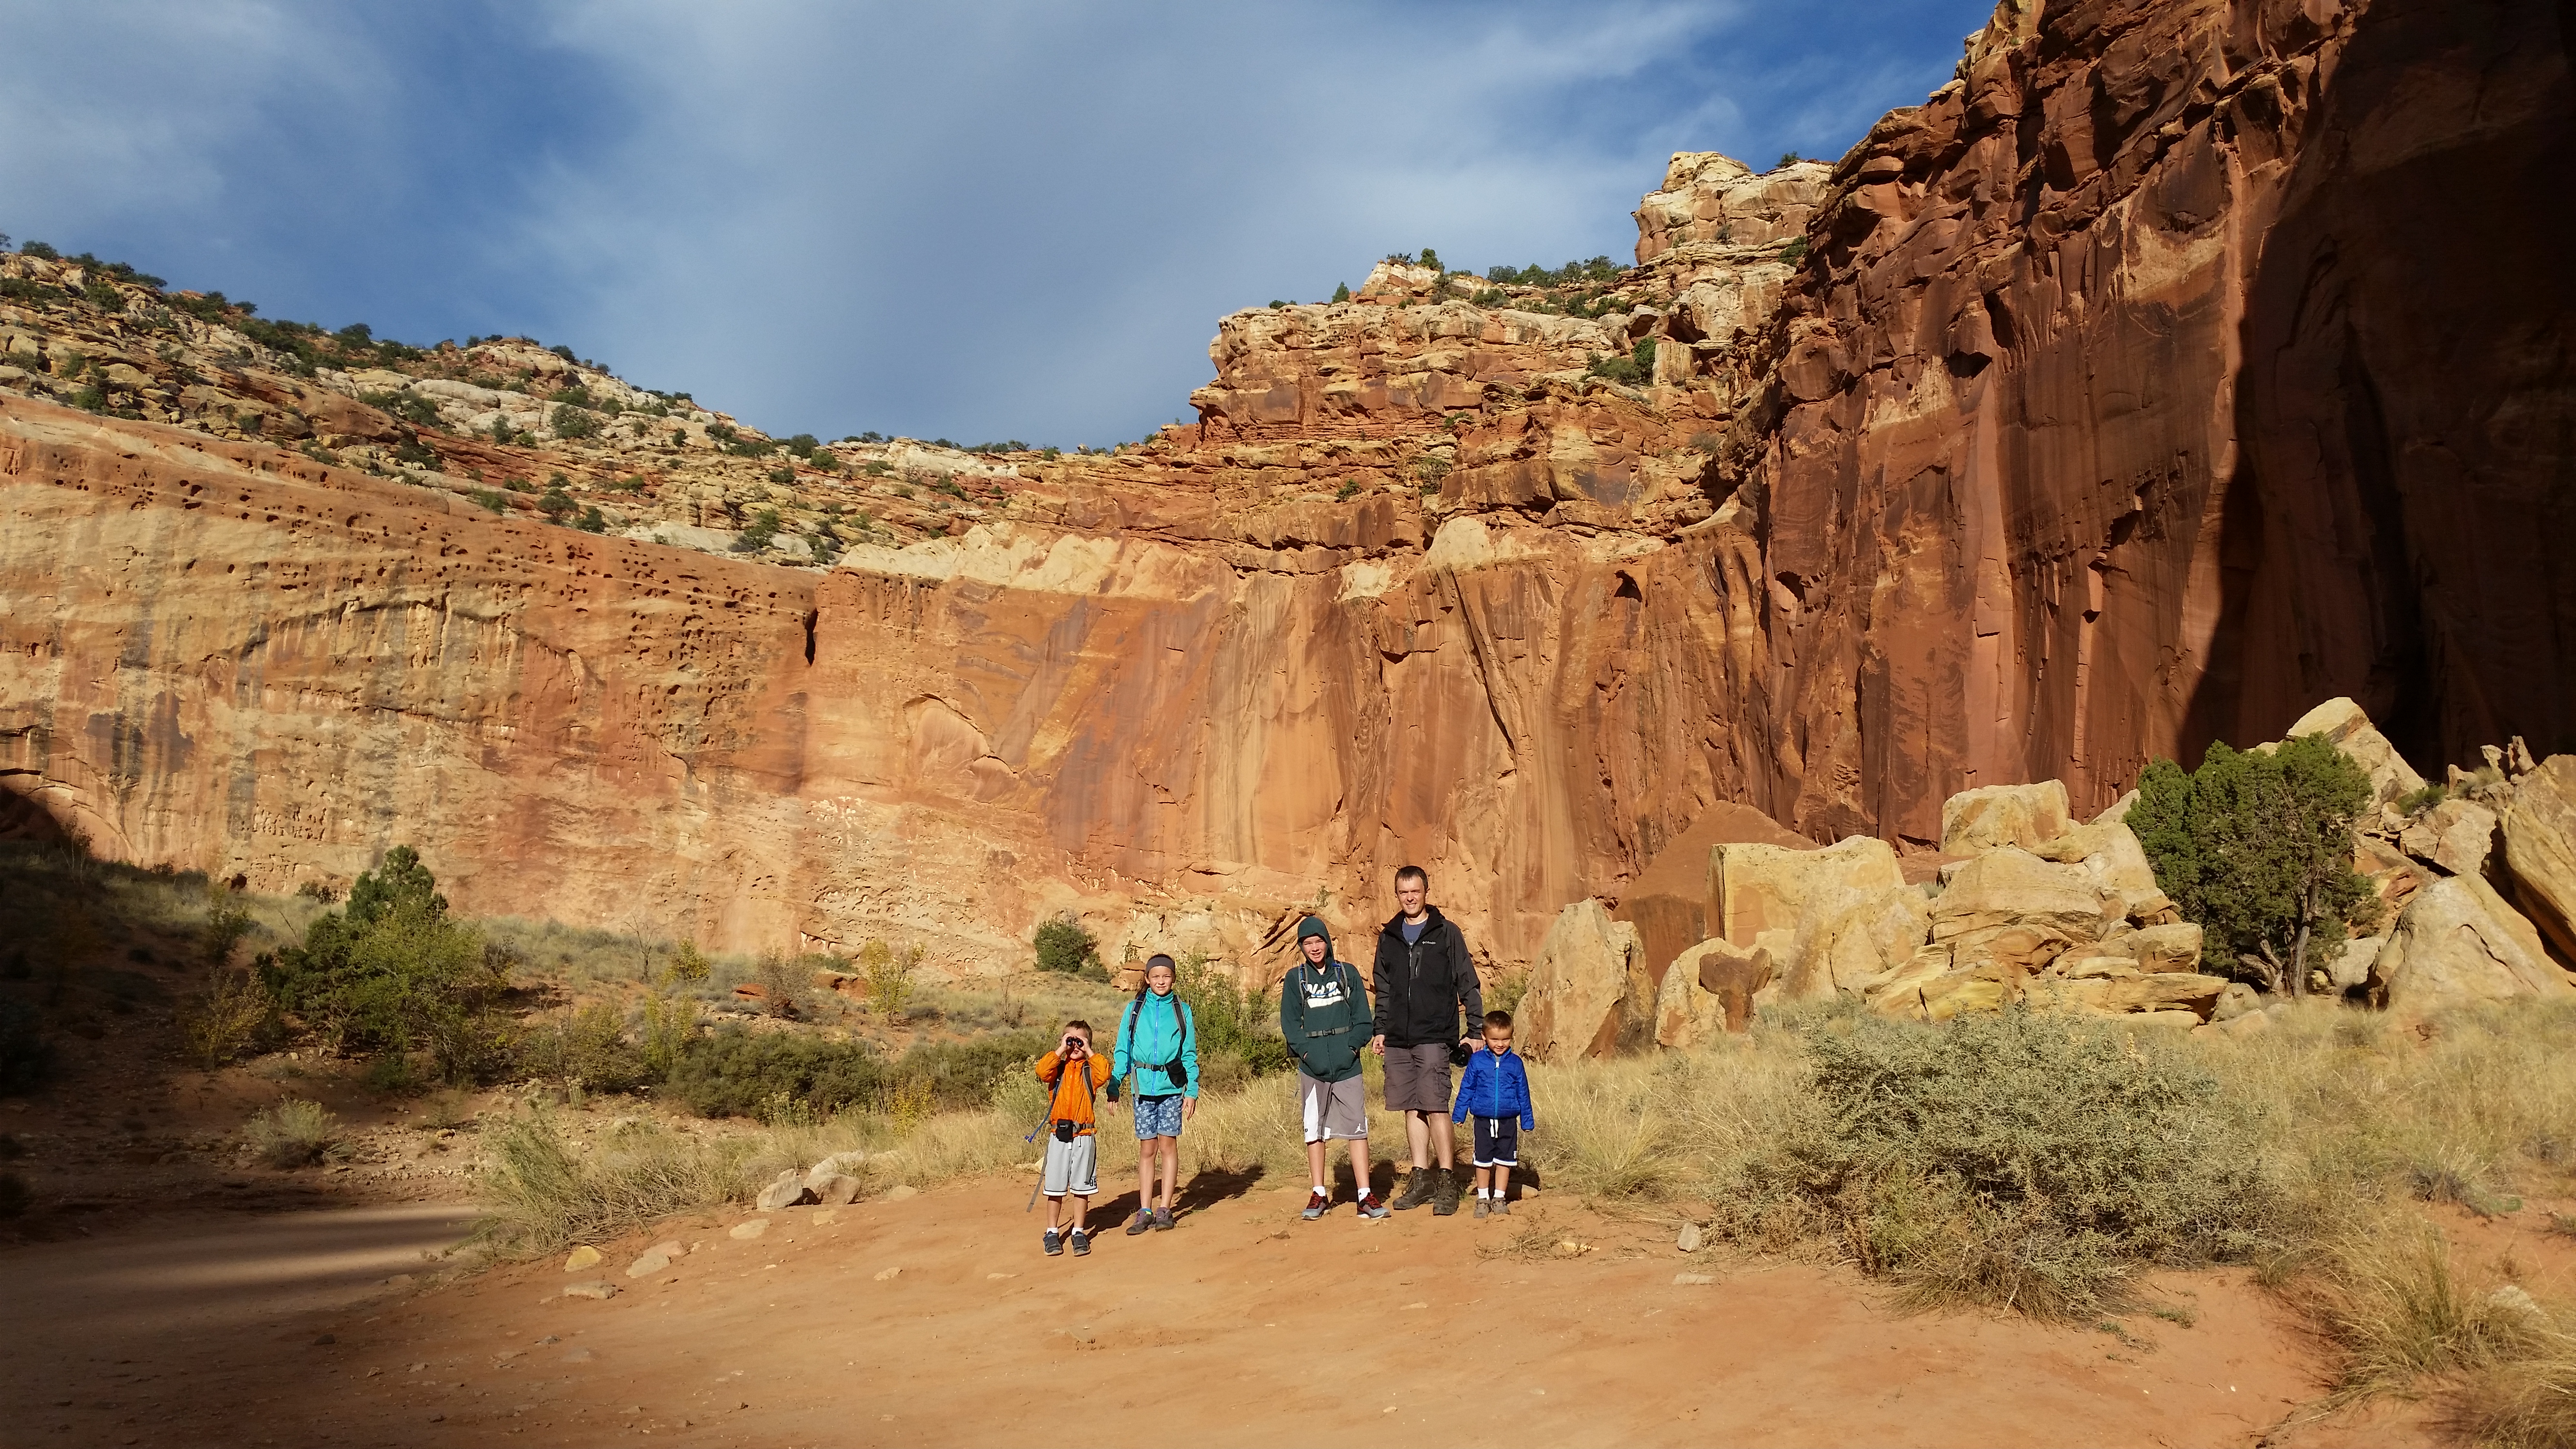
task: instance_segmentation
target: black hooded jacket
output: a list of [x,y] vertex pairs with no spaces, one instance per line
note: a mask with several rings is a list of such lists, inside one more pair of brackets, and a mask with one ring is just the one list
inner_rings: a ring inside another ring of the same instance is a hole
[[1383,926],[1377,941],[1373,973],[1373,1005],[1377,1027],[1391,1048],[1433,1043],[1454,1044],[1464,1035],[1460,1006],[1469,1020],[1483,1015],[1480,984],[1461,931],[1434,907],[1427,907],[1429,922],[1418,943],[1408,946],[1402,933],[1403,917],[1400,912]]

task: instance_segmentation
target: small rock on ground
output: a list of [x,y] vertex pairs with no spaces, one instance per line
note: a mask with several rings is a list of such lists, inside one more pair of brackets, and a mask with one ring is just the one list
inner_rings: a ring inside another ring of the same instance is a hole
[[1685,1272],[1674,1275],[1673,1283],[1678,1286],[1702,1286],[1713,1285],[1716,1280],[1715,1275],[1703,1273],[1693,1273]]
[[897,1184],[887,1190],[883,1197],[887,1201],[900,1201],[917,1195],[919,1190],[907,1184]]
[[656,1250],[640,1256],[625,1269],[626,1277],[635,1278],[662,1271],[670,1266],[670,1257]]
[[603,1301],[614,1297],[619,1290],[614,1284],[603,1281],[569,1283],[563,1291],[563,1296]]
[[902,1271],[900,1265],[881,1270],[874,1275],[874,1280],[881,1282],[890,1281],[899,1277]]
[[568,1256],[563,1269],[568,1273],[581,1271],[595,1266],[602,1261],[602,1254],[593,1246],[583,1245],[574,1249]]
[[1680,1230],[1677,1239],[1677,1247],[1680,1252],[1688,1253],[1697,1252],[1702,1245],[1703,1238],[1701,1226],[1695,1222],[1685,1222]]
[[738,1224],[730,1230],[730,1237],[739,1240],[746,1240],[758,1238],[766,1231],[769,1224],[767,1219],[755,1218]]

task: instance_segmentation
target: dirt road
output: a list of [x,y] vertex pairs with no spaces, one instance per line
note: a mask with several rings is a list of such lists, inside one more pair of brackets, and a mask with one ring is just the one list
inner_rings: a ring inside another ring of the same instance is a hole
[[[708,1444],[1015,1444],[1069,1438],[1261,1445],[1372,1441],[1616,1444],[2247,1444],[2318,1388],[2289,1323],[2237,1273],[2175,1275],[2159,1285],[2183,1323],[2140,1315],[2105,1333],[1982,1315],[1893,1317],[1876,1290],[1840,1271],[1677,1255],[1663,1232],[1540,1200],[1500,1219],[1297,1220],[1301,1189],[1243,1185],[1187,1214],[1179,1230],[1132,1239],[1111,1230],[1088,1259],[1042,1257],[1024,1183],[988,1180],[850,1208],[773,1212],[758,1238],[729,1235],[750,1214],[703,1218],[613,1246],[600,1266],[568,1276],[559,1258],[432,1288],[383,1284],[457,1230],[453,1207],[332,1213],[23,1249],[0,1261],[14,1393],[11,1442],[97,1444],[589,1444],[651,1436]],[[691,1248],[666,1269],[632,1279],[622,1270],[648,1243],[672,1236]],[[568,1282],[618,1284],[608,1301],[564,1297]]]

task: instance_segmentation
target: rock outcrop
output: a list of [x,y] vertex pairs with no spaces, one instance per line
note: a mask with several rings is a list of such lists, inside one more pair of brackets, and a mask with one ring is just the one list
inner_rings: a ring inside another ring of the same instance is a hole
[[1633,925],[1613,920],[1599,901],[1585,900],[1566,906],[1544,941],[1516,1017],[1520,1048],[1533,1060],[1558,1062],[1604,1056],[1643,1044],[1653,1031],[1654,987],[1644,968],[1642,944]]
[[[1957,82],[1881,122],[1839,162],[1756,174],[1691,153],[1639,209],[1638,267],[1528,285],[1389,266],[1351,303],[1256,309],[1221,323],[1195,422],[1109,456],[1018,453],[907,481],[918,447],[838,445],[829,467],[733,453],[749,431],[522,346],[428,364],[299,374],[230,319],[67,342],[66,301],[1,296],[0,497],[0,774],[21,828],[76,826],[116,857],[242,874],[264,889],[345,880],[396,840],[420,845],[462,906],[678,931],[724,946],[916,942],[954,970],[1018,965],[1035,919],[1077,909],[1123,954],[1133,922],[1187,920],[1247,968],[1293,905],[1329,891],[1364,928],[1407,859],[1498,966],[1533,962],[1565,902],[1620,895],[1716,805],[1743,804],[1811,841],[1874,835],[1928,856],[1948,797],[1989,785],[2063,780],[2069,817],[2100,817],[2152,757],[2281,734],[2315,698],[2349,694],[2417,759],[2469,762],[2478,741],[2576,742],[2576,557],[2545,436],[2576,368],[2562,187],[2570,104],[2560,10],[2536,0],[2157,5],[2138,0],[2010,0],[1970,44]],[[545,501],[489,486],[563,459],[573,505],[610,512],[639,471],[629,540],[539,523]],[[2085,873],[2130,925],[2158,916],[2115,850],[2038,862]],[[574,385],[620,405],[604,435],[565,437],[552,397]],[[1811,939],[1779,956],[1780,990],[1848,985]],[[158,339],[224,376],[193,402]],[[731,552],[770,507],[787,535],[722,559],[649,540]],[[1996,929],[1980,960],[2030,956]]]

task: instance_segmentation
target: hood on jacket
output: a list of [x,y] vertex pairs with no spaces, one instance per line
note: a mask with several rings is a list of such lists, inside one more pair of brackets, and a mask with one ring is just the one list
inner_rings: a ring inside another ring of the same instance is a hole
[[1310,964],[1303,950],[1303,941],[1310,937],[1321,937],[1325,942],[1326,952],[1323,964],[1329,965],[1336,959],[1328,925],[1319,917],[1311,914],[1303,918],[1296,931],[1296,952],[1294,965]]

